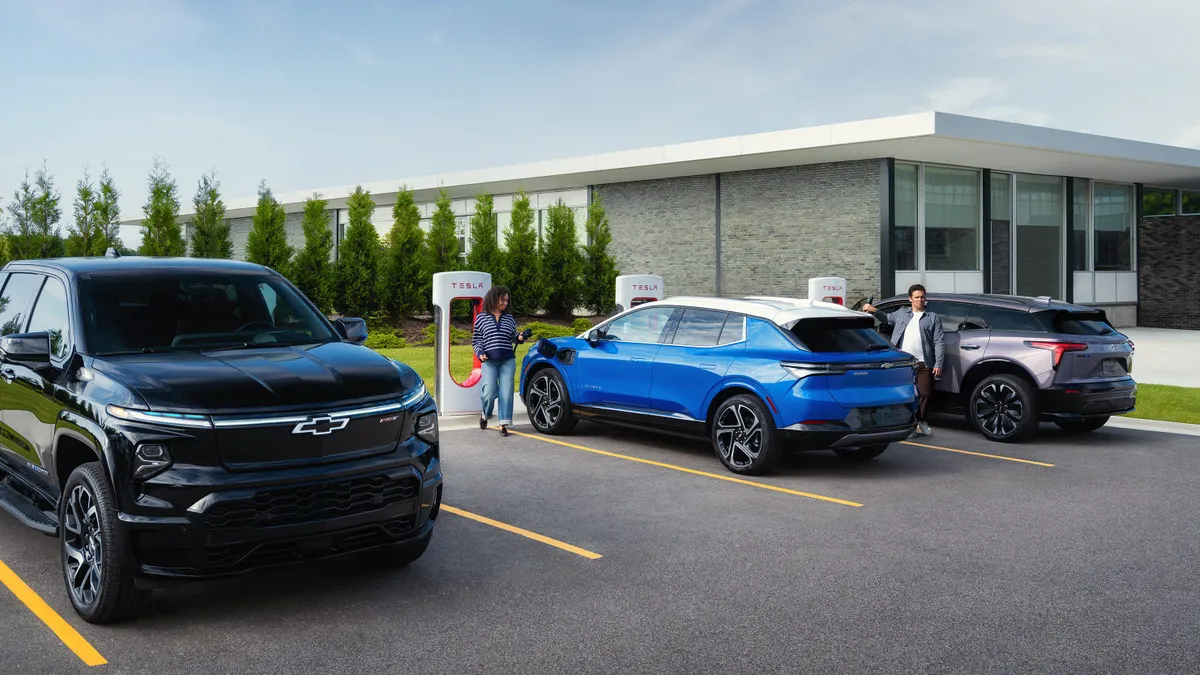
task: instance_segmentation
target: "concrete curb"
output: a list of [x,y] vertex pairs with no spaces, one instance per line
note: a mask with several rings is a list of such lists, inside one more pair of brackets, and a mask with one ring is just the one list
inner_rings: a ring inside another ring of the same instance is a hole
[[[450,431],[465,429],[478,429],[478,421],[480,413],[476,410],[469,413],[453,414],[444,414],[439,416],[439,430]],[[514,395],[513,408],[513,426],[528,425],[528,415],[524,405],[520,398]],[[495,428],[498,421],[494,412],[489,424],[491,428]]]
[[1200,425],[1140,419],[1125,417],[1112,417],[1106,426],[1126,429],[1193,436],[1200,437]]

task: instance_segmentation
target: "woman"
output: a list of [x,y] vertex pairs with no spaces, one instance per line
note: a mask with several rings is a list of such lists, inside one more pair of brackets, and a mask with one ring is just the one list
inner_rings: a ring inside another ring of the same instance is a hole
[[473,331],[473,350],[482,363],[482,406],[480,429],[486,429],[495,403],[499,399],[499,411],[500,435],[508,436],[507,426],[512,424],[513,410],[514,380],[516,365],[514,343],[524,343],[527,335],[517,335],[515,319],[508,311],[510,296],[507,288],[497,285],[490,288],[483,301],[483,311],[476,316]]

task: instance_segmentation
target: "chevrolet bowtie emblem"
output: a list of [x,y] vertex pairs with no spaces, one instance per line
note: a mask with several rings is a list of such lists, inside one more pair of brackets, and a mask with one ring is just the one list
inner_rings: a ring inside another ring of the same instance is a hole
[[291,434],[302,434],[306,433],[316,435],[328,435],[344,428],[349,424],[349,418],[334,418],[330,416],[316,416],[297,424],[292,430]]

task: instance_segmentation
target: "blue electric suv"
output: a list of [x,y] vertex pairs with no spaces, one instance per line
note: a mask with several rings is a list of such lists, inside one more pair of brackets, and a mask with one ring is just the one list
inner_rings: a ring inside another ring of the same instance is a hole
[[831,449],[844,458],[861,460],[877,457],[890,443],[908,438],[915,425],[914,360],[876,333],[872,317],[833,303],[783,298],[735,299],[683,297],[643,304],[615,316],[580,336],[540,340],[522,362],[519,390],[534,428],[549,435],[569,432],[581,418],[708,438],[721,462],[735,474],[760,474],[772,469],[787,449]]

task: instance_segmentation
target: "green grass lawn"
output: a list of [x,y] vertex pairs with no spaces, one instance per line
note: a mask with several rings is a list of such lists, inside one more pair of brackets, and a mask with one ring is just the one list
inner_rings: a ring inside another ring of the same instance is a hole
[[[1137,410],[1128,417],[1152,420],[1200,424],[1200,389],[1146,384],[1138,384]],[[381,353],[411,366],[421,375],[430,391],[434,391],[434,352],[432,347],[411,347],[400,349],[381,349]],[[472,363],[472,352],[470,346],[451,346],[451,372],[459,382],[469,374]],[[530,345],[519,345],[517,351],[518,365],[523,358]],[[519,383],[519,374],[514,379],[514,388]]]
[[[435,391],[436,382],[435,377],[434,349],[430,347],[409,347],[397,349],[379,349],[380,353],[412,367],[421,376],[431,393]],[[470,373],[473,363],[472,347],[466,345],[456,346],[451,345],[450,350],[450,368],[452,376],[458,381],[465,379]],[[517,346],[516,355],[518,367],[532,343]],[[514,377],[514,392],[519,382],[519,372]]]
[[1200,424],[1200,389],[1150,384],[1138,384],[1137,410],[1126,417],[1161,421]]

